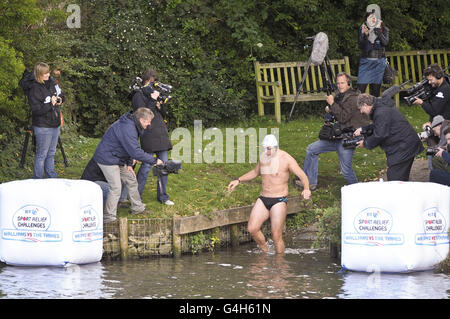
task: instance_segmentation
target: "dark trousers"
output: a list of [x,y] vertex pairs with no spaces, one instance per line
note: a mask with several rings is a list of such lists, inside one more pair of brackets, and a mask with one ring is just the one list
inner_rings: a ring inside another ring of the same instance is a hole
[[[369,91],[370,95],[377,97],[379,97],[381,92],[381,84],[376,84],[372,83],[370,84],[369,85]],[[358,84],[357,86],[361,93],[365,93],[366,89],[368,84]]]
[[436,169],[432,169],[430,172],[430,182],[432,182],[444,185],[450,186],[450,172],[449,172],[442,170]]
[[400,163],[388,167],[387,172],[387,177],[388,181],[408,181],[411,169],[414,159],[414,157],[410,159]]

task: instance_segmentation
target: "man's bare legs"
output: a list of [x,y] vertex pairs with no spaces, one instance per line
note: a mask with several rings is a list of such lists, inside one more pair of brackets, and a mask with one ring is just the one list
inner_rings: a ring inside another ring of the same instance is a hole
[[276,254],[284,253],[285,247],[282,236],[286,215],[287,205],[284,203],[279,203],[274,205],[269,212],[261,200],[258,198],[251,212],[248,224],[248,230],[261,250],[267,253],[268,249],[264,234],[260,231],[263,224],[270,216],[271,220],[271,224],[272,238],[274,242]]
[[261,199],[258,198],[255,204],[252,209],[248,223],[248,230],[252,237],[255,241],[261,250],[267,252],[268,248],[263,233],[261,232],[261,228],[263,224],[269,217],[269,212],[264,205]]
[[283,230],[285,223],[286,217],[287,207],[286,203],[280,203],[273,205],[270,211],[270,217],[272,237],[275,246],[275,250],[277,254],[283,254],[285,250],[285,245],[282,236]]

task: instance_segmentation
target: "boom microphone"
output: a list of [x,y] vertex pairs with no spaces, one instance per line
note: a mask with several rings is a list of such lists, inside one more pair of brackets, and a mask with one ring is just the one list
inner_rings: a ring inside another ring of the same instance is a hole
[[311,56],[311,61],[316,65],[321,65],[326,57],[329,46],[328,43],[328,39],[327,35],[323,32],[320,32],[314,36],[314,41]]

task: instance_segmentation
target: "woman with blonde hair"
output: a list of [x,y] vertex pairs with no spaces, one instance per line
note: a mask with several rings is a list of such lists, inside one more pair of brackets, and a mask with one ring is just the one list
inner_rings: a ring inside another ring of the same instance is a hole
[[36,151],[34,165],[34,179],[44,178],[44,172],[47,178],[56,178],[57,176],[54,165],[54,158],[59,137],[61,121],[60,106],[64,102],[65,97],[59,86],[50,76],[50,68],[46,63],[40,62],[34,66],[34,80],[28,95],[28,99],[32,113],[32,125],[34,134],[36,141]]

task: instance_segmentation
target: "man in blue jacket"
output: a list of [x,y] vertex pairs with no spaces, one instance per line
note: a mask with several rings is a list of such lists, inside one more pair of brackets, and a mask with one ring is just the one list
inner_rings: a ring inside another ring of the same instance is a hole
[[131,213],[136,214],[146,213],[145,206],[142,201],[137,188],[137,180],[132,166],[134,159],[152,165],[159,165],[164,163],[160,160],[155,158],[141,149],[138,140],[144,129],[149,126],[154,116],[150,109],[144,108],[139,108],[133,113],[127,113],[123,115],[109,127],[99,144],[92,158],[98,165],[102,171],[110,187],[104,210],[104,222],[108,223],[116,220],[117,212],[117,207],[121,192],[121,186],[122,182],[128,187],[131,206]]
[[[393,99],[389,96],[385,96],[377,98],[368,94],[360,94],[358,97],[358,105],[360,112],[369,115],[372,121],[373,134],[358,143],[358,147],[364,147],[370,150],[379,145],[386,153],[387,165],[388,163],[387,176],[388,181],[408,181],[411,169],[415,156],[421,153],[424,149],[423,145],[414,129],[402,114],[394,105]],[[361,132],[361,127],[354,132],[357,137]]]

